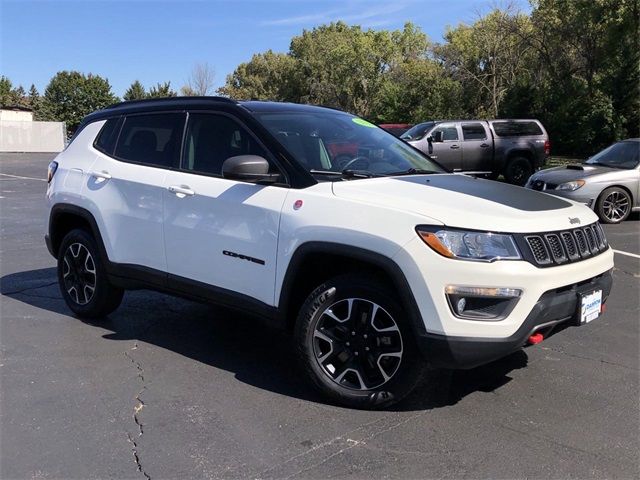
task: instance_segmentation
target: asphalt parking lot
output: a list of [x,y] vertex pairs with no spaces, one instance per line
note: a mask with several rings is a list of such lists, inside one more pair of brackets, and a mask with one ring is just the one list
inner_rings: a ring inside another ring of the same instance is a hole
[[[568,329],[544,342],[489,365],[469,371],[441,372],[415,394],[391,410],[374,412],[350,410],[326,404],[307,386],[296,369],[289,338],[227,311],[147,291],[128,292],[120,309],[102,323],[86,323],[71,316],[59,294],[53,260],[42,241],[46,224],[44,199],[46,166],[52,155],[1,154],[0,159],[0,397],[0,478],[27,478],[403,478],[639,478],[640,259],[620,253],[615,255],[614,286],[606,314],[587,326]],[[604,227],[611,245],[619,251],[640,255],[640,217],[636,214],[624,224]]]

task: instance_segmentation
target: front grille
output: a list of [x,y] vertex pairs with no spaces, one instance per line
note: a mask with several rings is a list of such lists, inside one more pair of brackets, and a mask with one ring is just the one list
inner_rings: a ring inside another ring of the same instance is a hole
[[516,237],[525,258],[536,266],[549,266],[575,262],[600,254],[608,248],[607,242],[601,226],[597,222],[590,225],[565,231],[529,234]]

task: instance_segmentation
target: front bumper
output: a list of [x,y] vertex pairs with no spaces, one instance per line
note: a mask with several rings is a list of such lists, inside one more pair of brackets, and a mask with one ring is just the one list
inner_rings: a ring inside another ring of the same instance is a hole
[[611,291],[612,281],[611,271],[607,271],[590,279],[577,283],[550,290],[542,294],[518,330],[509,337],[499,338],[465,337],[451,336],[429,333],[420,334],[417,339],[420,350],[430,365],[436,367],[469,369],[499,359],[519,349],[525,345],[529,336],[538,331],[544,332],[546,336],[564,327],[578,325],[577,314],[580,293],[587,293],[596,289],[603,289],[603,305]]

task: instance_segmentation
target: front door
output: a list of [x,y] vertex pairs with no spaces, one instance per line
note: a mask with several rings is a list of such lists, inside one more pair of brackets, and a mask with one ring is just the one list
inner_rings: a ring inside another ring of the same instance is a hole
[[267,152],[252,134],[233,117],[220,113],[191,113],[189,117],[180,170],[168,172],[164,185],[164,239],[169,274],[203,283],[226,293],[233,291],[249,296],[269,305],[274,304],[274,289],[279,220],[288,188],[260,185],[222,178],[222,164],[228,158],[239,155],[259,155],[271,161]]
[[443,142],[432,142],[432,152],[430,156],[439,163],[445,167],[452,170],[462,170],[462,150],[458,129],[455,123],[441,123],[436,126],[427,136],[435,137],[435,133],[439,131],[443,133]]

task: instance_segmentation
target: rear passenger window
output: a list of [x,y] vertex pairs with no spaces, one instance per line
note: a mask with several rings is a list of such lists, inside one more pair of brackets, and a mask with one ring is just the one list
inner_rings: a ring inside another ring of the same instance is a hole
[[267,153],[246,130],[234,120],[224,115],[206,114],[190,114],[186,138],[185,151],[182,168],[191,171],[222,176],[222,165],[227,158],[240,155],[256,155],[268,158]]
[[106,154],[112,154],[118,134],[120,117],[109,119],[106,121],[99,133],[94,144],[94,147]]
[[181,113],[165,113],[161,114],[138,115],[126,117],[118,141],[115,152],[116,157],[123,160],[152,166],[167,167],[177,165],[185,116]]
[[505,121],[503,122],[493,122],[492,124],[496,135],[503,137],[522,136],[535,136],[544,135],[539,125],[535,122],[509,122]]
[[482,140],[486,139],[485,129],[482,124],[462,124],[463,140]]

